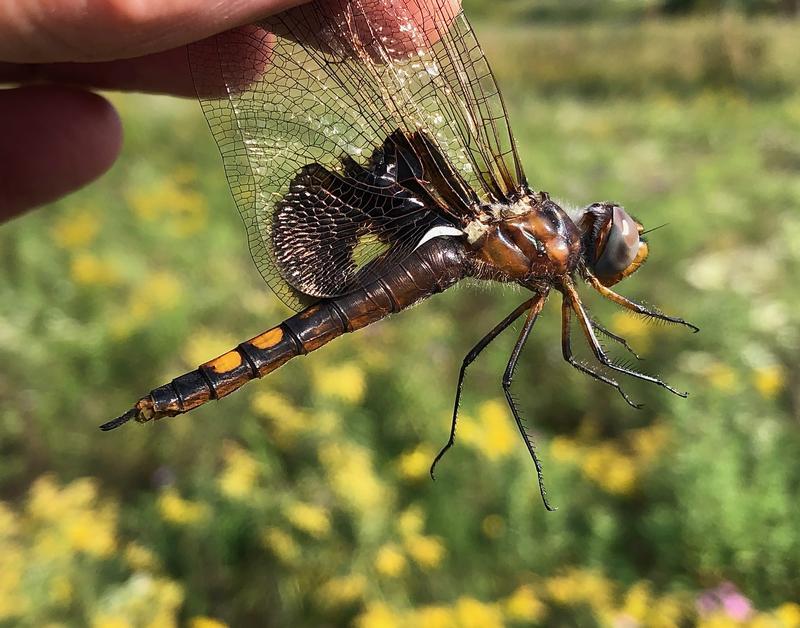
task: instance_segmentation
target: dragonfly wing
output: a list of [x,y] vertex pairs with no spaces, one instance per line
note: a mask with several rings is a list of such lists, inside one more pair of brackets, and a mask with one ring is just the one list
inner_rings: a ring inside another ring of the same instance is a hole
[[376,277],[411,253],[428,229],[441,224],[464,227],[482,204],[512,200],[525,183],[499,90],[467,20],[451,0],[328,0],[308,3],[262,22],[210,38],[190,47],[190,62],[202,107],[220,149],[232,192],[245,223],[254,260],[264,279],[290,307],[299,308],[310,300],[343,294]]

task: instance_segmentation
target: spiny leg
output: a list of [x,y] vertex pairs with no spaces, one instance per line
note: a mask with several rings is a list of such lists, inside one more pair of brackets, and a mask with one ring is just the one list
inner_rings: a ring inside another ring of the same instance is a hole
[[603,335],[623,346],[626,350],[638,360],[643,360],[633,349],[629,344],[626,339],[612,332],[606,328],[597,321],[592,318],[590,318],[591,323],[594,330],[599,332]]
[[571,282],[564,282],[564,296],[568,300],[580,323],[586,338],[595,356],[599,362],[610,369],[662,387],[676,395],[685,398],[688,394],[677,390],[658,378],[635,371],[616,364],[606,355],[596,337],[588,315],[582,305],[578,294]]
[[641,409],[643,406],[632,401],[618,382],[596,371],[586,364],[575,359],[572,353],[570,338],[571,333],[570,326],[572,309],[566,298],[562,302],[562,353],[564,358],[568,363],[579,371],[595,379],[615,388],[629,405],[636,409]]
[[537,455],[532,441],[526,430],[523,420],[518,410],[510,390],[519,357],[533,327],[544,304],[544,297],[540,297],[531,306],[523,328],[515,345],[503,376],[502,385],[506,399],[514,417],[515,421],[533,461],[536,469],[541,498],[545,507],[549,511],[555,511],[548,501],[544,484],[542,467]]
[[586,278],[589,284],[604,297],[633,312],[652,318],[675,324],[679,324],[688,327],[695,333],[699,331],[698,327],[680,318],[669,316],[657,310],[646,307],[619,294],[604,285],[594,276],[587,272]]
[[535,299],[530,299],[520,305],[497,325],[473,347],[465,357],[462,363],[459,375],[449,437],[447,442],[436,456],[431,465],[430,470],[431,479],[435,479],[435,467],[444,454],[454,445],[456,427],[461,398],[466,371],[469,366],[485,348],[526,311],[530,308]]

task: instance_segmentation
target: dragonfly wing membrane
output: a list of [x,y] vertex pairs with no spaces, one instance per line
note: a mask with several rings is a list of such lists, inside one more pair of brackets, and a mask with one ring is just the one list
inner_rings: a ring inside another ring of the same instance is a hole
[[441,223],[463,228],[474,216],[480,204],[507,201],[525,184],[499,90],[469,24],[452,0],[329,0],[308,3],[259,23],[213,37],[190,47],[190,62],[202,107],[222,154],[229,184],[246,226],[252,254],[261,275],[288,306],[298,309],[312,299],[341,295],[378,276],[410,254],[426,230]]

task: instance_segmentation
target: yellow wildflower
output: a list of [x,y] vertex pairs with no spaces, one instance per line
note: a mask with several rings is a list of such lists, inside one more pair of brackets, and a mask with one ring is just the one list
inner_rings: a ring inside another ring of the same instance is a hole
[[550,443],[550,456],[554,461],[571,464],[575,463],[580,460],[582,448],[573,440],[567,437],[561,436],[555,436]]
[[616,445],[606,443],[586,449],[582,466],[583,473],[591,480],[610,493],[624,495],[630,494],[635,488],[637,481],[637,471],[633,460],[628,456],[622,453]]
[[754,384],[759,393],[767,400],[773,398],[784,388],[786,379],[784,369],[778,365],[773,365],[769,366],[761,367],[755,369],[753,375]]
[[690,605],[673,596],[663,596],[663,597],[653,600],[648,619],[648,624],[654,628],[678,628],[681,624],[685,614],[685,609]]
[[360,513],[372,513],[383,510],[391,496],[388,489],[374,473],[370,451],[352,443],[334,443],[323,444],[319,451],[319,457],[325,469],[331,487],[342,502]]
[[652,597],[649,584],[645,582],[641,582],[633,585],[627,592],[625,596],[622,612],[626,615],[641,623],[645,622],[652,607]]
[[407,480],[412,481],[418,481],[427,477],[429,472],[431,462],[435,453],[429,445],[422,444],[414,449],[401,455],[398,461],[398,467],[401,476]]
[[455,605],[455,611],[459,628],[502,628],[504,625],[502,614],[499,606],[494,604],[487,604],[473,598],[467,597],[463,597],[458,599]]
[[204,616],[196,616],[198,617],[191,618],[189,622],[189,628],[227,628],[227,624],[216,619]]
[[294,540],[291,535],[277,527],[269,527],[262,531],[261,538],[262,542],[267,549],[271,550],[274,555],[282,562],[287,564],[291,564],[300,556],[300,548]]
[[402,628],[403,624],[401,616],[394,612],[389,606],[382,602],[374,602],[369,604],[364,612],[356,618],[355,624],[357,628]]
[[251,406],[255,413],[268,417],[273,418],[278,421],[284,420],[286,415],[291,414],[295,409],[286,397],[271,391],[263,391],[254,395],[252,399]]
[[73,214],[61,216],[56,222],[52,230],[52,237],[58,246],[65,249],[76,249],[87,245],[94,240],[101,227],[101,219],[95,212],[83,209]]
[[411,557],[420,567],[427,568],[435,568],[440,564],[446,552],[445,547],[439,539],[432,536],[416,535],[408,537],[405,541],[405,547],[408,553]]
[[394,578],[399,576],[406,570],[406,558],[397,546],[391,543],[387,543],[380,547],[376,555],[374,563],[376,571],[383,576]]
[[119,275],[113,266],[112,262],[102,260],[94,255],[89,253],[80,253],[71,258],[70,269],[70,277],[75,283],[83,285],[111,285],[115,283],[119,280]]
[[58,486],[53,476],[45,475],[36,480],[29,492],[27,506],[28,513],[32,518],[45,521],[60,522],[71,512],[87,509],[92,505],[97,496],[97,490],[95,482],[87,478],[77,479],[62,489]]
[[453,612],[450,608],[443,606],[424,606],[414,611],[412,620],[407,623],[415,628],[457,628],[456,619]]
[[517,442],[517,436],[511,424],[506,406],[498,400],[490,400],[481,404],[479,408],[479,418],[483,425],[486,439],[483,448],[484,453],[489,459],[494,460],[508,455],[514,448]]
[[514,430],[505,405],[497,400],[490,400],[480,404],[477,423],[467,420],[461,420],[461,440],[471,445],[489,459],[494,460],[507,456],[513,451],[518,437]]
[[325,396],[338,399],[347,403],[356,404],[362,400],[366,389],[366,385],[364,373],[359,367],[351,363],[347,363],[336,366],[316,369],[313,376],[315,390]]
[[86,478],[76,480],[62,488],[57,486],[52,476],[44,476],[35,482],[29,493],[27,511],[31,519],[47,524],[35,538],[33,551],[38,555],[50,558],[76,551],[97,557],[108,557],[115,549],[116,541],[117,511],[114,505],[97,503],[97,488],[94,481]]
[[24,573],[29,559],[18,544],[9,544],[3,548],[2,563],[2,569],[0,569],[0,621],[11,618],[24,616],[29,609],[30,601],[21,587]]
[[158,508],[162,518],[168,522],[179,525],[191,525],[204,520],[209,516],[209,510],[207,505],[203,503],[187,500],[181,497],[177,490],[173,488],[169,488],[162,491],[158,499]]
[[[746,624],[747,628],[784,628],[782,622],[776,621],[776,617],[774,615],[766,613],[757,613],[749,617]],[[736,622],[737,628],[743,625],[739,622]]]
[[218,480],[218,484],[222,493],[231,499],[244,499],[251,495],[257,482],[260,468],[259,464],[248,451],[231,441],[226,441],[223,448],[224,469]]
[[334,578],[322,585],[318,592],[318,597],[323,604],[334,607],[339,607],[354,603],[362,598],[365,592],[367,584],[367,579],[362,575],[356,574]]
[[4,503],[0,501],[0,540],[14,536],[19,532],[19,520],[16,514]]
[[271,391],[257,392],[253,397],[251,407],[255,413],[266,418],[269,422],[269,426],[271,430],[270,437],[280,448],[287,448],[293,446],[300,435],[309,432],[317,432],[318,423],[324,424],[324,421],[312,421],[305,413],[293,406],[289,399],[282,395]]
[[631,343],[636,348],[639,353],[646,354],[652,343],[652,336],[654,328],[647,323],[646,319],[623,312],[617,312],[612,315],[610,326],[610,330],[616,334],[623,337]]
[[603,576],[596,572],[589,570],[571,569],[562,574],[548,579],[546,583],[546,589],[552,600],[561,605],[576,605],[584,603],[589,605],[596,611],[610,608],[613,597],[613,585]]
[[92,623],[92,628],[134,628],[134,626],[126,619],[122,617],[106,615],[107,614],[101,614],[94,619]]
[[502,516],[495,514],[485,516],[481,523],[481,530],[485,536],[491,539],[496,539],[503,535],[505,531],[505,522]]
[[503,605],[507,618],[515,622],[536,623],[541,621],[547,611],[545,604],[539,598],[533,589],[530,585],[522,585],[507,598],[504,600]]
[[327,535],[330,531],[330,521],[328,512],[325,508],[306,503],[301,503],[297,502],[289,506],[286,512],[287,519],[298,529],[307,533],[316,538],[321,538]]
[[739,621],[732,618],[724,612],[716,612],[708,616],[702,618],[696,623],[697,628],[738,628],[742,625]]
[[135,570],[148,571],[153,571],[159,568],[159,560],[156,554],[149,549],[135,542],[131,542],[126,547],[124,556],[125,560],[130,567]]
[[405,538],[420,534],[424,526],[425,520],[423,511],[421,507],[417,505],[413,505],[402,512],[397,519],[397,529],[401,535]]
[[775,609],[774,614],[782,624],[782,628],[800,628],[800,604],[790,602],[786,602]]
[[106,505],[100,508],[75,514],[67,519],[64,523],[67,538],[71,547],[78,551],[97,557],[108,557],[114,552],[116,545],[117,512],[115,507]]

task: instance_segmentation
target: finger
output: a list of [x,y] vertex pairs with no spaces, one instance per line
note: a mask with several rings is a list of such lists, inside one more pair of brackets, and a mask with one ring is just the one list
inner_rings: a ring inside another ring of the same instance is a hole
[[17,83],[50,82],[78,85],[95,89],[144,92],[185,96],[191,96],[195,93],[189,68],[186,48],[183,47],[132,59],[105,62],[87,63],[15,64],[0,63],[0,83]]
[[[340,50],[338,39],[350,40],[354,36],[363,46],[363,51],[379,64],[388,56],[393,60],[406,59],[421,47],[431,47],[443,37],[461,9],[461,0],[365,0],[355,3],[350,0],[326,0],[319,13],[302,6],[287,13],[286,21],[291,24],[291,38],[325,51],[331,50],[336,54],[348,53],[357,54],[356,50]],[[333,30],[328,26],[331,22],[345,27]],[[275,20],[282,21],[283,16],[278,16]]]
[[71,88],[52,86],[34,86],[0,91],[0,162],[2,169],[0,176],[0,220],[5,220],[33,207],[49,202],[92,181],[108,169],[114,161],[120,149],[122,133],[119,119],[111,104],[98,95]]
[[186,44],[287,9],[305,0],[94,0],[87,11],[85,2],[70,0],[17,0],[13,2],[0,2],[0,59],[9,62],[26,63],[77,62],[104,61],[135,57],[179,47]]
[[376,63],[383,63],[388,59],[407,59],[422,47],[432,46],[446,35],[461,8],[461,0],[326,0],[314,5],[302,5],[258,24],[231,30],[189,46],[194,83],[200,97],[224,98],[232,91],[243,90],[263,78],[276,42],[274,33],[335,56],[354,56],[365,53]]

